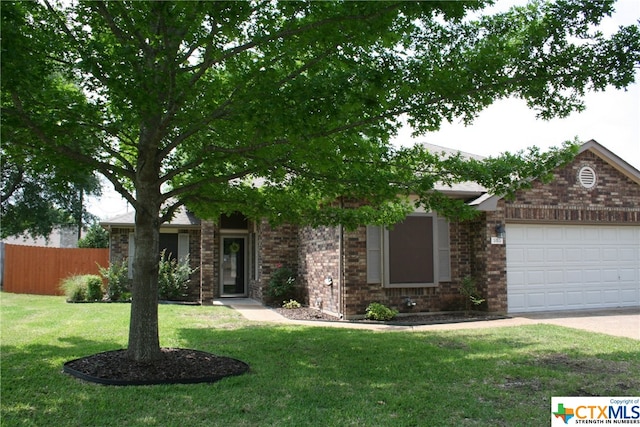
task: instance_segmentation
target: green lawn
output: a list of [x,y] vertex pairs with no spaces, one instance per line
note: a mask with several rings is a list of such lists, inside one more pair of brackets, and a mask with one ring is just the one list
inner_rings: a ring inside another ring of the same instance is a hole
[[550,424],[550,400],[552,396],[640,396],[640,342],[546,325],[442,332],[377,332],[295,326],[262,325],[247,321],[227,307],[160,306],[161,345],[165,346],[193,348],[243,360],[251,365],[250,373],[211,384],[131,387],[104,386],[83,382],[60,372],[64,361],[126,346],[129,304],[66,304],[61,297],[2,294],[2,323],[1,384],[2,426],[297,426],[541,426]]

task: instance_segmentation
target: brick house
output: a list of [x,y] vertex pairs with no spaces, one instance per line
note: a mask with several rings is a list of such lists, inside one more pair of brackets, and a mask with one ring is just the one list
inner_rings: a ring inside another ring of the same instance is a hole
[[[362,316],[368,303],[377,301],[404,312],[420,312],[458,310],[465,306],[459,291],[460,281],[467,276],[474,279],[489,311],[501,313],[633,306],[640,307],[640,172],[593,140],[581,145],[579,153],[572,163],[555,171],[551,183],[534,182],[532,188],[518,192],[513,200],[489,194],[480,186],[470,183],[439,189],[452,197],[462,198],[481,212],[472,221],[450,222],[432,212],[416,211],[391,229],[365,225],[351,232],[339,226],[314,228],[289,225],[273,228],[265,221],[250,222],[241,213],[222,217],[217,221],[200,221],[184,209],[161,229],[161,245],[173,245],[177,254],[190,254],[191,264],[200,268],[192,283],[191,299],[205,303],[221,297],[249,297],[264,302],[263,290],[273,269],[283,265],[296,271],[300,297],[310,306],[347,318]],[[111,232],[111,260],[128,257],[132,250],[133,214],[101,223]]]

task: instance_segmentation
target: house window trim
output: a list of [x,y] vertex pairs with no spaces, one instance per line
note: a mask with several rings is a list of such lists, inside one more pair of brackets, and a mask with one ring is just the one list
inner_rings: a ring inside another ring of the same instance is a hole
[[[176,256],[176,260],[182,260],[186,256],[190,256],[190,245],[191,237],[189,232],[176,229],[161,229],[160,234],[177,234],[178,253]],[[133,279],[133,267],[136,247],[135,246],[135,229],[131,229],[128,234],[127,257],[128,278]]]
[[431,213],[413,213],[406,216],[409,217],[431,217],[432,219],[433,252],[432,261],[434,282],[399,283],[391,283],[390,278],[390,270],[389,257],[390,253],[389,242],[389,234],[390,230],[386,227],[384,228],[383,235],[383,286],[386,288],[421,288],[436,287],[438,284],[436,278],[438,278],[437,251],[438,244],[437,239],[437,219],[435,214]]
[[[386,227],[375,227],[380,234],[381,247],[380,254],[380,265],[381,271],[379,276],[382,280],[371,280],[369,276],[369,270],[367,273],[367,283],[372,284],[380,283],[383,288],[391,289],[408,288],[433,288],[438,287],[440,283],[450,281],[450,277],[445,278],[441,277],[440,266],[440,257],[444,250],[441,245],[440,238],[439,225],[441,220],[445,220],[447,225],[446,230],[450,234],[450,224],[444,217],[440,217],[432,212],[415,212],[408,215],[408,217],[432,217],[432,225],[433,253],[432,257],[434,282],[402,283],[390,283],[389,248],[389,229]],[[450,256],[450,241],[446,251]],[[368,229],[367,234],[371,233],[373,229]],[[367,247],[367,253],[371,249]],[[449,265],[451,261],[449,255]],[[449,268],[449,277],[450,273],[451,268]]]

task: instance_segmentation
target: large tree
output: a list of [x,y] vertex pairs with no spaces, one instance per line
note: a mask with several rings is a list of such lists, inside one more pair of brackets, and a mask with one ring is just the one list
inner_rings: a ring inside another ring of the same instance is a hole
[[80,237],[82,229],[98,219],[84,208],[84,198],[88,195],[99,196],[101,192],[100,180],[91,170],[81,174],[75,169],[62,169],[48,162],[46,157],[34,158],[17,149],[16,139],[20,137],[18,132],[14,132],[8,124],[2,127],[2,137],[3,145],[0,149],[0,158],[2,159],[0,197],[0,213],[2,217],[2,227],[0,227],[0,239],[12,236],[29,235],[34,238],[40,236],[48,238],[55,227],[75,227]]
[[[26,153],[45,154],[50,162],[92,168],[104,175],[136,210],[134,273],[128,354],[131,359],[149,361],[158,357],[157,282],[159,227],[184,203],[203,217],[214,218],[220,213],[240,210],[248,216],[311,224],[393,222],[406,213],[408,193],[418,194],[421,205],[451,215],[466,215],[467,209],[432,190],[434,183],[474,180],[501,194],[519,187],[529,178],[543,175],[571,154],[569,149],[492,159],[485,162],[441,158],[416,147],[394,150],[388,142],[404,117],[419,132],[435,131],[443,121],[460,118],[468,122],[495,100],[511,96],[521,97],[544,118],[563,116],[582,107],[581,96],[588,90],[603,90],[610,85],[621,88],[632,83],[640,55],[638,26],[625,27],[607,39],[594,28],[614,10],[612,1],[574,0],[534,3],[489,17],[480,12],[491,2],[363,2],[261,1],[239,2],[102,2],[60,3],[44,0],[40,3],[2,3],[3,53],[2,87],[3,119],[20,122],[35,138],[15,141]],[[367,205],[347,210],[344,200],[365,200]]]

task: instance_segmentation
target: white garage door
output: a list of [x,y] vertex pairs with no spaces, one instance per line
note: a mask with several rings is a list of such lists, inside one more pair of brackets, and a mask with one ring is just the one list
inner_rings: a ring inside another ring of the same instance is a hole
[[526,312],[640,306],[640,226],[562,225],[531,225],[511,224],[506,226],[508,312]]

